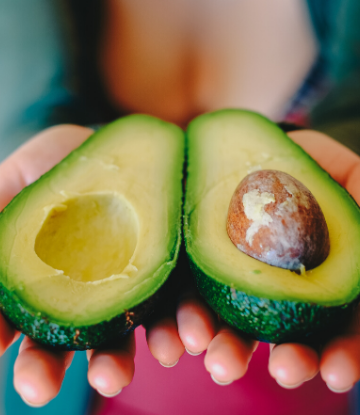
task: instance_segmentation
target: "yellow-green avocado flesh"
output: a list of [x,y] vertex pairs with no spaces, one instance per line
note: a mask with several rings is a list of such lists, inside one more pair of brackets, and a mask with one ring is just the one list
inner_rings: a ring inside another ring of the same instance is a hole
[[[198,117],[189,126],[187,139],[188,159],[188,170],[184,221],[186,247],[200,292],[220,316],[230,324],[261,340],[275,342],[303,339],[315,332],[335,325],[346,317],[357,301],[360,290],[360,210],[349,194],[337,183],[307,154],[273,123],[256,113],[237,110],[224,110]],[[248,173],[260,169],[272,169],[286,172],[300,181],[313,193],[324,214],[330,234],[330,254],[322,264],[303,275],[268,265],[248,256],[237,249],[227,235],[226,226],[227,213],[232,194],[239,183]]]
[[69,349],[86,349],[112,343],[127,331],[132,329],[151,313],[159,296],[166,288],[166,281],[177,260],[181,238],[181,210],[184,145],[183,132],[176,126],[145,115],[133,115],[116,121],[101,129],[39,180],[22,191],[0,214],[0,301],[3,312],[24,333],[43,343]]

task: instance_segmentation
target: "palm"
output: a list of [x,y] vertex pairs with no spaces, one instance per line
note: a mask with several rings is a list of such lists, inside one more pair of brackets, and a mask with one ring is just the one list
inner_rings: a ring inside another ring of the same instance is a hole
[[[206,369],[211,373],[212,377],[223,383],[227,383],[239,378],[245,374],[247,367],[257,343],[240,337],[230,328],[225,325],[218,325],[216,318],[204,303],[195,295],[180,302],[177,312],[177,323],[178,331],[174,334],[176,323],[168,319],[161,321],[154,325],[148,333],[148,345],[154,356],[166,363],[175,362],[180,356],[182,352],[180,345],[184,345],[186,349],[196,353],[207,349],[205,360]],[[269,367],[270,374],[283,386],[289,388],[295,387],[312,378],[320,371],[322,377],[329,387],[339,392],[347,390],[360,378],[360,338],[359,334],[360,329],[355,318],[341,337],[335,338],[325,345],[320,356],[315,350],[307,346],[299,344],[285,344],[274,347],[270,356]],[[358,185],[360,178],[360,158],[348,149],[323,134],[308,130],[304,130],[290,133],[291,138],[305,149],[336,180],[346,188],[360,204],[360,191]],[[166,354],[158,352],[164,339],[177,348],[168,348]]]
[[[185,349],[197,353],[206,349],[205,366],[215,379],[221,382],[233,381],[245,373],[253,351],[256,347],[256,342],[243,339],[225,325],[219,325],[214,315],[196,294],[190,295],[181,300],[176,318],[167,317],[154,323],[148,328],[147,337],[149,347],[154,357],[168,366],[177,361]],[[281,383],[289,387],[295,386],[312,377],[320,370],[323,378],[333,389],[344,390],[352,386],[360,378],[359,329],[354,323],[344,335],[332,340],[324,349],[321,356],[309,347],[297,344],[285,344],[273,348],[269,366],[270,373]],[[0,210],[25,186],[38,178],[80,144],[93,132],[88,128],[72,126],[62,126],[47,130],[33,139],[6,160],[0,167]],[[34,404],[44,404],[53,398],[59,391],[65,370],[71,362],[72,354],[63,352],[56,353],[48,350],[28,339],[24,339],[15,367],[15,387],[24,399]],[[360,190],[357,184],[360,180],[360,158],[344,147],[323,135],[310,131],[300,131],[289,134],[299,144],[325,168],[333,178],[346,187],[358,203],[360,203]],[[90,360],[88,379],[91,385],[105,394],[111,395],[130,383],[133,375],[134,342],[132,335],[116,349],[87,354]],[[0,315],[0,354],[4,352],[19,335]]]

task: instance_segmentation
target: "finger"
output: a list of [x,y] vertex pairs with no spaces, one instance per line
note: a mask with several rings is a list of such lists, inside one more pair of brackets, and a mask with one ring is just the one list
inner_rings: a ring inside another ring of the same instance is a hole
[[204,361],[206,369],[211,375],[214,381],[221,384],[227,384],[242,377],[246,372],[253,352],[256,348],[258,342],[241,337],[231,329],[226,327],[226,328],[221,329],[211,342],[208,348]]
[[6,161],[0,164],[0,212],[4,209],[7,204],[12,200],[14,196],[20,192],[26,185],[24,178],[22,176],[21,172],[14,163]]
[[16,330],[12,327],[9,324],[4,317],[0,314],[0,356],[2,356],[9,346],[10,346],[20,337],[21,333]]
[[36,180],[56,164],[60,162],[63,158],[76,148],[92,134],[93,130],[89,128],[73,125],[59,125],[47,129],[38,134],[17,150],[7,161],[15,160],[15,162],[21,172],[26,184],[29,184]]
[[61,160],[84,141],[93,133],[93,129],[72,125],[61,125],[49,128],[38,134],[22,146],[5,160],[0,166],[0,210],[4,208],[11,200],[24,187],[36,180]]
[[[288,133],[289,137],[298,144],[316,160],[335,180],[348,189],[348,190],[358,202],[360,200],[360,192],[357,185],[360,177],[360,157],[349,149],[325,134],[311,130],[301,130]],[[357,192],[353,195],[353,190]],[[350,185],[353,189],[349,189]]]
[[346,334],[335,338],[326,345],[322,353],[320,364],[320,369],[322,378],[327,384],[329,388],[335,392],[345,392],[352,388],[355,383],[360,379],[360,334]]
[[276,346],[271,350],[269,362],[269,371],[272,377],[282,386],[289,389],[296,388],[306,381],[311,379],[318,373],[319,367],[319,358],[317,352],[310,347],[305,345],[294,343],[289,343]]
[[352,196],[359,205],[360,203],[360,189],[359,185],[360,177],[360,162],[353,167],[353,168],[349,174],[346,181],[345,185],[344,185],[347,190]]
[[120,342],[119,347],[115,349],[99,350],[88,352],[89,363],[88,378],[90,385],[102,395],[108,397],[118,395],[125,386],[129,385],[133,378],[134,374],[135,340],[134,333],[130,333],[124,340]]
[[171,367],[175,365],[183,354],[185,350],[184,346],[179,336],[177,325],[175,318],[169,317],[164,317],[147,327],[146,336],[148,347],[153,356],[165,367]]
[[217,320],[215,315],[203,301],[194,295],[184,297],[183,299],[179,304],[177,312],[177,323],[179,336],[188,353],[194,355],[199,354],[205,350],[206,350],[211,341],[214,337],[216,333]]
[[57,352],[47,349],[28,338],[24,338],[20,348],[19,355],[15,363],[14,370],[14,387],[26,403],[32,406],[43,406],[55,397],[59,392],[66,370],[69,366],[75,352]]

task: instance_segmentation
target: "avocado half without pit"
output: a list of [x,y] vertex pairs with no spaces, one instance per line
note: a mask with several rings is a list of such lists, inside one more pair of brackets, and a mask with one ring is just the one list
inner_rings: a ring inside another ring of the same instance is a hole
[[15,197],[0,215],[0,303],[2,311],[15,327],[39,342],[65,349],[85,349],[115,345],[118,339],[141,323],[153,310],[162,295],[166,295],[169,274],[176,264],[181,238],[182,175],[184,152],[184,133],[176,126],[145,115],[133,115],[116,121],[101,129],[50,171]]
[[187,134],[188,170],[184,215],[186,249],[199,291],[216,313],[232,326],[259,340],[276,343],[291,341],[306,341],[315,335],[326,335],[342,326],[357,304],[360,291],[360,209],[350,195],[276,125],[259,114],[238,110],[223,110],[201,116],[190,123]]

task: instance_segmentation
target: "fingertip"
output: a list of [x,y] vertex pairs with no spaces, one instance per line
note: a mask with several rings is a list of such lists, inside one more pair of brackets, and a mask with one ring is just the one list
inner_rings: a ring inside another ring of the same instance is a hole
[[342,393],[350,390],[360,377],[360,335],[346,335],[333,339],[324,349],[322,355],[320,365],[321,377],[326,383],[330,390],[338,393]]
[[25,404],[31,407],[35,408],[39,408],[44,406],[48,404],[50,402],[48,401],[41,401],[41,399],[39,395],[36,390],[32,387],[30,383],[23,382],[20,386],[19,390],[18,387],[14,382],[14,387],[18,394]]
[[179,336],[176,322],[173,318],[167,317],[155,323],[147,329],[146,336],[148,347],[154,358],[163,364],[169,366],[174,364],[174,362],[178,361],[185,351],[185,348]]
[[108,397],[117,395],[122,389],[130,384],[133,378],[135,369],[133,356],[128,351],[122,350],[109,350],[105,351],[97,351],[93,352],[89,362],[88,379],[91,386],[101,394]]
[[269,371],[271,376],[276,379],[277,383],[281,386],[287,388],[295,388],[299,386],[304,382],[313,378],[317,374],[319,366],[319,360],[317,352],[309,346],[293,343],[289,343],[276,346],[272,348],[269,360]]
[[227,329],[228,330],[222,330],[218,333],[210,344],[207,351],[204,362],[206,369],[216,380],[222,384],[228,383],[240,378],[246,373],[254,348],[254,342],[242,338],[231,330]]
[[179,336],[184,346],[191,355],[196,355],[206,350],[211,341],[214,337],[216,333],[216,321],[212,311],[202,301],[195,297],[187,297],[179,305],[177,312],[177,321]]
[[21,400],[22,399],[24,403],[30,407],[35,408],[39,408],[43,407],[49,403],[50,402],[38,403],[37,404],[35,403],[29,402],[25,397],[20,395]]
[[26,402],[36,406],[43,406],[58,394],[65,374],[66,366],[66,355],[63,353],[57,354],[47,350],[43,349],[39,346],[35,347],[28,346],[21,351],[14,365],[14,385],[15,389]]

